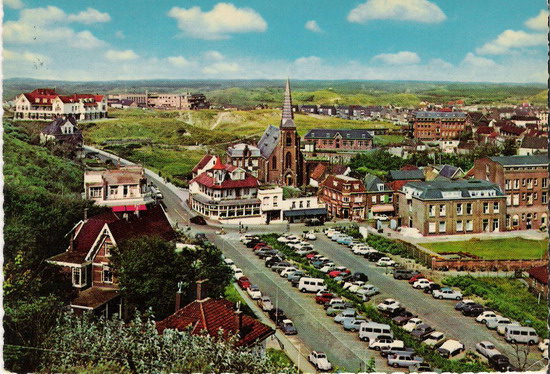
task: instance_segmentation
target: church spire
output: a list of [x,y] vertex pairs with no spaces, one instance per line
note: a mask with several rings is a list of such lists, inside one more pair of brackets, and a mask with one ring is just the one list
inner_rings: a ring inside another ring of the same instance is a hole
[[292,102],[290,84],[289,79],[287,78],[284,97],[282,115],[281,123],[281,127],[295,127],[293,119],[294,118],[292,108]]

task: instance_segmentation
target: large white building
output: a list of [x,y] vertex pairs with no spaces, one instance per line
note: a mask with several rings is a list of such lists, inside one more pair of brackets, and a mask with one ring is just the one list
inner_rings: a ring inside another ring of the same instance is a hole
[[15,100],[15,108],[14,119],[19,120],[51,120],[62,116],[74,118],[81,121],[98,119],[107,117],[107,100],[105,96],[101,95],[84,94],[62,95],[57,94],[55,89],[40,88],[28,93],[23,93],[17,96]]

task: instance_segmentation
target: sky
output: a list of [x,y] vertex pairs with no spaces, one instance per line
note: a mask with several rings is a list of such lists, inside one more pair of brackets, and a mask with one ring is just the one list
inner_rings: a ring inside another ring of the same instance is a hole
[[288,77],[295,79],[429,80],[434,81],[544,83],[547,79],[547,54],[548,12],[546,2],[542,0],[260,0],[213,1],[209,0],[92,0],[88,1],[40,0],[3,0],[3,78],[21,77],[79,81],[146,79],[282,79]]

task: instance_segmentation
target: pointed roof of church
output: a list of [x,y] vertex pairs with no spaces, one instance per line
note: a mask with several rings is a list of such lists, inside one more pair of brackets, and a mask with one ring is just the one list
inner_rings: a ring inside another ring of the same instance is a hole
[[286,128],[294,128],[295,126],[293,119],[292,102],[290,84],[289,79],[287,79],[285,90],[283,105],[282,115],[281,122],[281,126],[279,127]]

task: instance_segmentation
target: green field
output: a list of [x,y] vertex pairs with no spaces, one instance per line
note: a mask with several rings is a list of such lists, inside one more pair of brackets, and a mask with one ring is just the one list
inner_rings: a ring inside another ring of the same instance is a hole
[[447,252],[465,252],[487,259],[539,259],[547,250],[548,244],[548,240],[530,240],[517,237],[513,238],[482,240],[453,241],[430,243],[418,243],[422,246],[438,253]]

